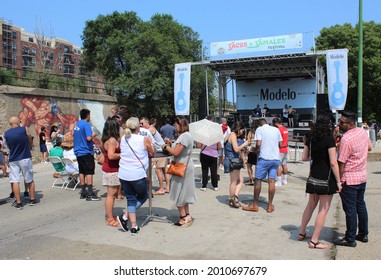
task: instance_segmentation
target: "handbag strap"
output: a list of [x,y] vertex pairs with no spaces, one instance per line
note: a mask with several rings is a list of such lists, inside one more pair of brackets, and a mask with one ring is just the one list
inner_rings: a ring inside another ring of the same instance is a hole
[[132,148],[130,144],[129,143],[125,137],[125,140],[131,150],[134,154],[137,159],[138,159],[141,164],[143,168],[144,171],[145,169],[144,164],[142,162],[135,152]]

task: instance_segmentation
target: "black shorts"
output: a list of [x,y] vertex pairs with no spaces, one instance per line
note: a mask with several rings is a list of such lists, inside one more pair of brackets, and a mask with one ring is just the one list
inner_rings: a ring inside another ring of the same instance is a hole
[[81,156],[77,157],[77,160],[80,174],[89,175],[94,175],[95,167],[95,163],[94,156],[92,155],[83,155],[85,156]]
[[257,160],[258,154],[255,152],[249,152],[248,154],[247,163],[252,165],[256,165],[257,164]]

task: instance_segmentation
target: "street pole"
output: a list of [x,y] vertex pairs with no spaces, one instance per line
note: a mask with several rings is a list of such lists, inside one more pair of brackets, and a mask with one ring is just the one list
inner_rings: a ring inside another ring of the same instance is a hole
[[363,84],[363,31],[362,10],[362,0],[359,0],[359,51],[358,56],[359,54],[358,61],[359,59],[358,66],[358,117],[358,127],[361,127],[363,122],[362,118],[362,114]]

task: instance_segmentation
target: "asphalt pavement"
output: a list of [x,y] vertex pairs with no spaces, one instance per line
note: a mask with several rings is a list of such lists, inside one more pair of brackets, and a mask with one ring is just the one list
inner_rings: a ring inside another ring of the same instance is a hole
[[[191,214],[194,218],[194,224],[187,228],[180,228],[168,223],[178,221],[178,211],[172,204],[168,194],[155,196],[152,200],[152,213],[155,217],[142,228],[137,236],[106,225],[104,207],[106,188],[101,185],[101,177],[100,166],[97,167],[94,179],[96,190],[103,200],[99,201],[87,201],[79,199],[79,188],[75,191],[51,188],[53,168],[50,163],[39,163],[34,165],[35,178],[37,194],[40,204],[36,206],[25,205],[23,211],[13,208],[10,201],[6,199],[10,191],[9,180],[0,177],[0,260],[23,260],[27,259],[48,260],[118,260],[122,259],[147,260],[204,260],[208,259],[223,260],[381,260],[381,219],[376,210],[381,193],[379,186],[381,175],[381,165],[379,161],[368,162],[368,179],[366,197],[369,215],[369,243],[358,242],[357,248],[337,247],[333,244],[336,239],[342,237],[345,231],[345,219],[339,195],[334,196],[324,229],[321,234],[321,241],[331,245],[329,250],[308,249],[308,241],[297,241],[298,231],[303,211],[308,199],[305,193],[305,181],[308,175],[308,163],[299,161],[301,150],[297,151],[297,160],[288,164],[290,172],[287,185],[277,188],[274,200],[275,212],[267,214],[267,183],[263,184],[258,213],[228,207],[228,197],[229,175],[220,171],[219,191],[214,191],[210,183],[206,192],[199,191],[200,185],[201,171],[198,159],[199,150],[194,149],[192,157],[196,165],[197,204],[191,206]],[[253,186],[243,186],[239,199],[244,203],[249,204],[253,196]],[[148,200],[138,212],[138,224],[142,224],[150,213]],[[126,206],[126,200],[115,202],[115,214],[120,214]],[[307,229],[311,235],[314,227],[315,212]],[[380,143],[371,153],[381,153]],[[158,183],[155,179],[152,186],[154,190],[158,188]],[[248,180],[247,171],[243,169],[244,178]],[[165,221],[154,218],[161,217]]]

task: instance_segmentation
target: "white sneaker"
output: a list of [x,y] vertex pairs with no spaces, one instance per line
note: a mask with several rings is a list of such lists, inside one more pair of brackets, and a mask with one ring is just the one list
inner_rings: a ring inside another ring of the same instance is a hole
[[220,170],[224,170],[224,166],[221,164],[220,163],[219,168]]
[[213,189],[215,190],[213,191],[218,191],[218,187],[217,187]]
[[200,190],[202,191],[206,191],[206,187],[201,187]]
[[281,184],[283,185],[287,185],[287,180],[282,180]]
[[282,182],[280,181],[276,181],[275,183],[275,187],[281,187],[282,186]]

